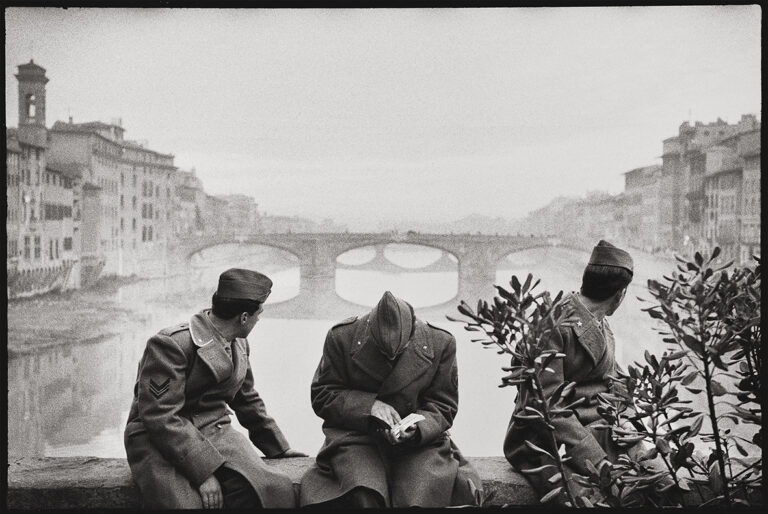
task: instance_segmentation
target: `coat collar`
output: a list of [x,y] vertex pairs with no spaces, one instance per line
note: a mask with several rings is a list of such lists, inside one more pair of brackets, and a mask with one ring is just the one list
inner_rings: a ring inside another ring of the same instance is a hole
[[566,297],[566,301],[572,310],[570,315],[573,319],[572,327],[577,337],[576,338],[596,365],[602,360],[607,349],[607,345],[600,322],[594,316],[581,301],[576,293],[572,292]]
[[[232,376],[234,369],[233,362],[224,349],[225,341],[221,335],[211,322],[208,316],[210,310],[206,309],[192,316],[189,325],[192,339],[197,348],[197,354],[210,370],[218,383]],[[234,352],[239,350],[243,343],[237,338],[230,349]]]
[[394,365],[377,349],[368,331],[368,315],[361,317],[354,334],[354,339],[351,350],[352,360],[360,369],[381,383],[378,394],[383,395],[389,394],[399,391],[419,377],[431,366],[434,355],[432,344],[427,335],[425,324],[416,319],[414,334],[405,350]]

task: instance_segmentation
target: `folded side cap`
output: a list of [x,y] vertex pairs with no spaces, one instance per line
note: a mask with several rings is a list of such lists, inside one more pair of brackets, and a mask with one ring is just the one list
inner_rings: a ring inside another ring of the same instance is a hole
[[264,302],[270,294],[273,282],[265,275],[256,271],[237,268],[231,268],[222,273],[219,278],[218,287],[216,292],[218,297],[226,298],[252,300]]
[[370,329],[372,337],[379,350],[391,360],[404,350],[411,336],[414,320],[413,309],[407,302],[394,296],[391,292],[386,291],[378,303],[370,313]]
[[620,267],[624,268],[633,273],[633,260],[629,253],[619,248],[604,240],[600,240],[597,245],[593,248],[588,264],[611,266]]

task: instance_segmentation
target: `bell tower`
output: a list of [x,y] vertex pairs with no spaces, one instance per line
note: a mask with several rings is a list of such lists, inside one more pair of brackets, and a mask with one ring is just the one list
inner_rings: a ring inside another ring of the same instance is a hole
[[31,61],[18,66],[18,73],[15,75],[18,81],[18,101],[19,107],[18,134],[20,142],[43,148],[47,146],[47,134],[45,113],[46,101],[45,85],[49,81],[45,74],[45,69]]

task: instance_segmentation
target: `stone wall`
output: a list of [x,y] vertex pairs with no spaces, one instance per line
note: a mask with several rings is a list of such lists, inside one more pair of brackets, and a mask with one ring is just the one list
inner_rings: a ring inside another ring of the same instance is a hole
[[[132,482],[126,459],[106,459],[87,457],[67,458],[33,458],[11,459],[9,465],[7,507],[14,510],[69,509],[126,509],[135,510],[141,507],[138,491]],[[490,497],[487,505],[529,505],[539,503],[525,478],[513,471],[504,458],[500,457],[468,458],[475,467],[483,480],[486,492]],[[313,462],[312,457],[265,461],[287,475],[297,484],[303,474]]]

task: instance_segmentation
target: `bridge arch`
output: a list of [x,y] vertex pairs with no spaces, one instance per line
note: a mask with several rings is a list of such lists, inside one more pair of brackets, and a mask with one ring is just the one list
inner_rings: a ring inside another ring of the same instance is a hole
[[348,252],[365,248],[380,246],[385,246],[394,244],[428,248],[431,249],[438,250],[455,258],[458,266],[459,260],[459,256],[454,253],[454,251],[447,247],[429,243],[420,243],[408,241],[407,242],[395,240],[382,242],[378,241],[374,243],[360,244],[341,250],[334,258],[334,262],[338,263],[338,258],[342,255]]

